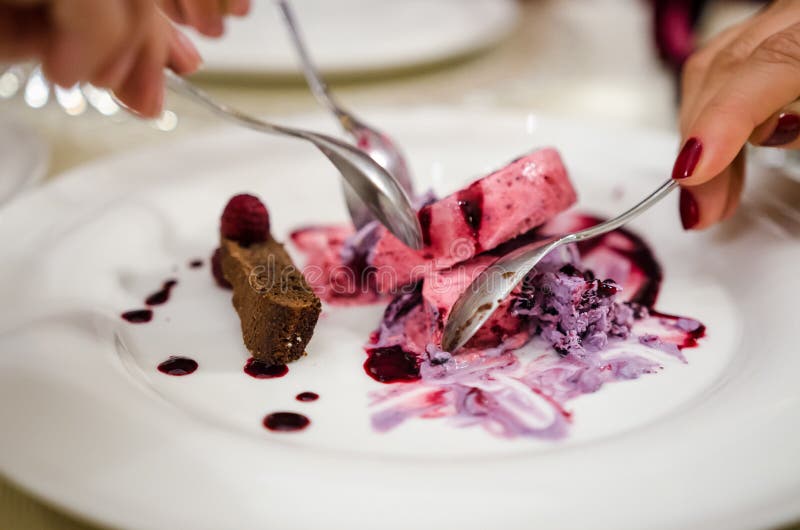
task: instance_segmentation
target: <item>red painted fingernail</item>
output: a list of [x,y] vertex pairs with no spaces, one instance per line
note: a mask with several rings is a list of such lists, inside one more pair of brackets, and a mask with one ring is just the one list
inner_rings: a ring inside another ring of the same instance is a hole
[[693,137],[687,140],[680,152],[675,163],[672,174],[672,178],[678,180],[691,177],[700,159],[703,148],[702,144],[698,139]]
[[800,116],[790,113],[782,113],[779,117],[777,125],[774,131],[770,137],[762,143],[762,146],[780,146],[788,144],[796,140],[800,135]]
[[690,230],[698,224],[699,220],[699,208],[696,200],[690,191],[682,187],[680,194],[680,211],[681,219],[684,230]]

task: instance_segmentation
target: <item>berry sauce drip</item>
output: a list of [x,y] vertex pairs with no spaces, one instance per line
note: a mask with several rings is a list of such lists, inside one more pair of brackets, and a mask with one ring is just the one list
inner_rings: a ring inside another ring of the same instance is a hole
[[305,416],[301,414],[290,412],[275,412],[266,416],[263,421],[263,425],[268,429],[272,431],[285,432],[299,431],[304,429],[309,426],[310,420]]
[[173,376],[182,376],[189,375],[198,369],[198,363],[194,360],[190,358],[177,356],[172,356],[158,365],[158,370],[165,374]]
[[153,311],[149,309],[140,309],[138,310],[133,310],[125,312],[121,314],[121,318],[131,323],[144,323],[152,321]]
[[[699,345],[698,340],[706,336],[706,325],[701,324],[692,331],[686,331],[682,342],[677,347],[682,350],[686,348],[694,348]],[[678,323],[685,318],[680,316],[664,313],[651,309],[650,311],[650,315],[664,320],[672,321]]]
[[194,269],[201,268],[203,265],[203,260],[198,258],[199,259],[194,259],[189,262],[188,267]]
[[[651,308],[655,306],[663,279],[663,270],[647,243],[639,236],[624,228],[615,231],[625,237],[630,244],[630,248],[622,248],[608,247],[614,252],[628,260],[635,268],[639,269],[646,280],[631,297],[630,301]],[[598,246],[607,244],[608,236],[593,238],[577,243],[580,252],[583,256]],[[581,216],[579,219],[580,225],[578,229],[587,228],[598,224],[604,220],[591,216]]]
[[466,223],[471,229],[473,237],[477,240],[479,235],[483,214],[483,190],[478,186],[473,185],[458,192],[457,201],[462,214]]
[[315,392],[305,391],[297,394],[296,399],[297,401],[306,402],[311,402],[315,401],[319,399],[319,395]]
[[431,236],[430,232],[431,226],[431,210],[429,206],[426,206],[419,210],[418,214],[418,218],[420,225],[422,234],[423,242],[424,246],[429,246],[431,243]]
[[177,284],[177,280],[173,279],[166,280],[160,290],[148,296],[144,302],[149,306],[165,304],[169,299],[172,290]]
[[288,373],[289,369],[285,364],[271,365],[251,357],[244,366],[244,372],[253,377],[259,379],[269,379],[283,377]]
[[364,364],[364,368],[368,375],[379,382],[387,383],[416,381],[420,379],[419,361],[415,355],[402,349],[399,345],[367,349],[368,357]]

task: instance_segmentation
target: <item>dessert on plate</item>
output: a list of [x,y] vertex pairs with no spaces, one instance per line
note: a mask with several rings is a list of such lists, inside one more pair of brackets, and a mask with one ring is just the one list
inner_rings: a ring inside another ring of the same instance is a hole
[[669,361],[687,362],[681,350],[695,345],[706,329],[696,320],[659,313],[654,307],[662,280],[662,271],[651,249],[636,235],[623,229],[549,254],[527,277],[465,346],[455,353],[441,350],[442,332],[452,306],[473,279],[503,253],[539,237],[588,227],[601,220],[564,211],[575,203],[576,195],[557,150],[544,148],[524,156],[441,200],[428,195],[419,199],[418,213],[425,245],[419,252],[406,247],[376,222],[356,231],[349,225],[313,227],[295,230],[291,240],[308,259],[304,270],[315,293],[331,306],[387,303],[382,320],[364,346],[367,356],[364,367],[369,376],[383,383],[407,383],[374,393],[372,423],[377,430],[388,430],[413,417],[449,417],[459,425],[480,425],[498,436],[564,437],[572,420],[565,404],[575,397],[598,390],[605,383],[635,378],[658,371]]
[[643,239],[624,229],[554,251],[536,266],[464,347],[453,353],[441,349],[442,332],[454,303],[479,273],[489,268],[498,256],[532,240],[597,224],[601,219],[566,211],[578,200],[558,151],[548,147],[530,153],[439,200],[430,193],[416,199],[424,246],[418,251],[405,246],[376,221],[355,232],[351,225],[316,226],[294,230],[290,240],[308,259],[300,274],[281,244],[270,235],[267,208],[253,195],[237,195],[230,200],[221,217],[220,246],[211,263],[218,284],[233,288],[233,304],[239,316],[244,343],[256,359],[277,366],[302,357],[325,301],[331,311],[346,311],[345,306],[383,303],[386,307],[376,329],[365,340],[365,372],[380,383],[396,383],[372,393],[372,426],[379,431],[389,430],[412,418],[448,418],[460,426],[479,425],[497,436],[565,437],[573,420],[567,403],[576,397],[599,390],[606,383],[632,379],[661,370],[667,362],[687,362],[682,350],[696,345],[706,328],[694,319],[664,314],[655,309],[662,278],[661,266]]
[[311,338],[321,310],[321,303],[280,243],[275,240],[270,233],[268,212],[263,203],[255,196],[242,194],[233,197],[226,206],[221,218],[220,245],[212,260],[212,269],[218,284],[232,288],[232,303],[239,316],[244,344],[255,359],[271,365],[285,364],[304,356],[306,346]]
[[307,274],[315,291],[325,300],[332,303],[360,303],[377,300],[427,276],[465,262],[535,228],[573,204],[577,198],[559,154],[553,148],[545,148],[519,158],[503,168],[477,180],[465,188],[437,201],[430,195],[422,198],[418,214],[423,233],[424,248],[418,251],[408,248],[378,223],[372,223],[353,235],[350,225],[299,229],[292,234],[293,243],[310,258],[305,270],[313,270],[315,274]]

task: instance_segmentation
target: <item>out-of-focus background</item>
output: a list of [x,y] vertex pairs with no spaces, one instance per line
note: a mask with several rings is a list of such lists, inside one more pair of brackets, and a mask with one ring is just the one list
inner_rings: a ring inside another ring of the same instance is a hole
[[[654,46],[651,0],[530,0],[516,4],[502,0],[478,2],[407,0],[394,3],[388,17],[377,1],[365,14],[363,0],[296,0],[295,5],[316,59],[343,101],[358,110],[376,106],[435,104],[505,106],[559,115],[613,120],[623,123],[671,129],[674,119],[674,73],[659,59]],[[3,122],[20,122],[32,127],[50,147],[50,161],[45,174],[51,176],[99,156],[155,142],[162,142],[220,124],[214,116],[178,98],[168,98],[169,111],[158,123],[141,122],[117,110],[106,96],[91,90],[84,94],[49,89],[35,73],[11,71],[0,77],[0,106]],[[229,21],[227,35],[220,43],[198,38],[206,63],[198,81],[213,94],[247,111],[275,118],[298,112],[321,112],[293,67],[294,56],[271,2],[256,0],[250,19]],[[720,0],[708,3],[698,29],[700,35],[708,35],[758,9],[758,2]],[[376,23],[388,25],[389,30],[369,30]],[[486,4],[506,7],[486,10]],[[484,6],[459,8],[459,4]],[[354,28],[363,31],[356,38]]]
[[[295,4],[315,57],[342,101],[368,118],[370,108],[427,105],[466,105],[476,107],[498,107],[670,130],[674,129],[676,70],[660,58],[655,47],[653,2],[646,0],[535,0],[517,3],[512,0],[402,0],[382,9],[380,0],[296,0]],[[167,142],[220,124],[217,118],[181,99],[168,98],[166,113],[157,121],[143,122],[121,111],[107,94],[93,89],[55,90],[31,67],[0,69],[0,152],[4,161],[0,170],[0,202],[76,166],[103,156],[155,143]],[[251,19],[229,23],[226,39],[214,43],[198,39],[206,64],[196,81],[217,97],[244,110],[279,121],[286,115],[305,112],[322,113],[296,71],[294,56],[271,1],[255,0]],[[94,528],[46,506],[0,478],[0,529],[82,529]],[[695,30],[699,41],[756,11],[759,3],[720,0],[708,2]]]

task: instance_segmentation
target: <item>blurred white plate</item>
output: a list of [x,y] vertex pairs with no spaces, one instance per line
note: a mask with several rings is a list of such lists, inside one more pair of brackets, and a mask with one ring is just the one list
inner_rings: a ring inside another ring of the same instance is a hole
[[0,122],[0,204],[5,203],[16,195],[42,178],[46,172],[49,160],[49,148],[42,138],[34,130],[18,122],[5,119]]
[[[440,61],[484,48],[498,41],[513,29],[519,11],[515,0],[295,0],[293,4],[315,61],[324,74],[353,74],[400,69]],[[246,18],[228,20],[226,34],[220,39],[210,39],[191,33],[205,61],[203,72],[219,74],[243,73],[249,74],[293,75],[298,72],[296,56],[276,7],[268,0],[253,0],[251,14]]]
[[793,150],[749,146],[748,153],[748,159],[752,164],[759,165],[767,169],[783,172],[782,173],[786,176],[800,182],[800,152]]
[[[569,402],[575,420],[569,437],[561,442],[497,438],[478,428],[455,428],[443,419],[415,420],[383,435],[370,430],[369,391],[384,387],[364,374],[362,344],[379,319],[382,307],[332,309],[320,321],[306,357],[293,364],[286,378],[254,380],[241,373],[246,356],[229,293],[212,286],[208,268],[188,269],[188,259],[207,256],[216,244],[219,212],[231,194],[246,190],[260,194],[269,205],[275,234],[282,238],[296,225],[345,220],[337,176],[322,156],[306,144],[237,130],[222,129],[172,145],[160,146],[82,167],[0,209],[0,301],[0,471],[23,487],[66,509],[114,527],[142,529],[346,528],[351,529],[501,528],[736,529],[770,527],[800,514],[800,439],[797,331],[800,249],[787,235],[750,221],[737,239],[720,232],[687,235],[681,231],[674,201],[665,201],[633,226],[654,244],[667,274],[658,308],[697,317],[709,326],[701,347],[687,351],[689,364],[672,363],[658,374],[616,384]],[[551,144],[561,149],[585,208],[610,215],[653,189],[668,174],[678,140],[670,135],[489,110],[405,109],[401,112],[365,112],[365,117],[396,136],[409,155],[421,188],[432,184],[440,194],[536,145]],[[141,307],[142,299],[172,275],[180,280],[169,303],[156,309],[154,322],[135,326],[119,319],[120,311]],[[309,415],[312,427],[300,433],[269,433],[260,424],[265,413],[288,409]],[[160,375],[155,366],[171,354],[197,358],[201,368],[188,378]],[[324,117],[296,120],[299,125],[331,131],[335,125]],[[295,393],[310,390],[322,395],[316,403],[297,403]]]

